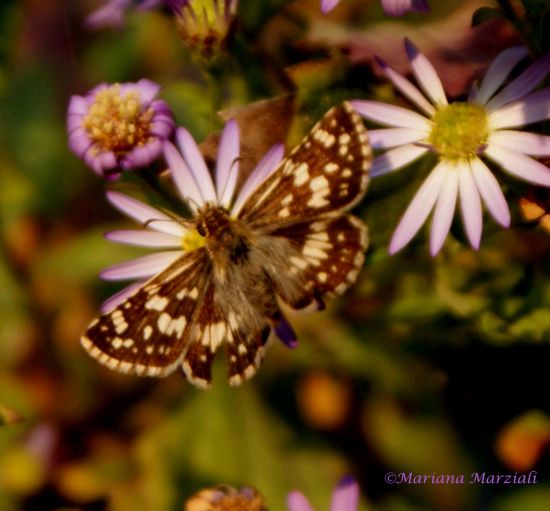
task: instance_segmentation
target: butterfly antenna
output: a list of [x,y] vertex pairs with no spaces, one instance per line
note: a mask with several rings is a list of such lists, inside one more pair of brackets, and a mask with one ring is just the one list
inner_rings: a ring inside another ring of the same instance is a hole
[[239,156],[240,157],[237,157],[232,161],[230,169],[226,180],[223,187],[222,192],[219,196],[219,197],[223,197],[226,189],[230,180],[231,174],[234,171],[236,171],[236,164],[243,160],[243,158]]

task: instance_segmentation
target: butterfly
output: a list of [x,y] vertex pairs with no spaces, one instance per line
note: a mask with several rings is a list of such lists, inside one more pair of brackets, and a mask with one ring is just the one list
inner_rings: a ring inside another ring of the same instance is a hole
[[165,143],[164,154],[177,189],[193,214],[191,219],[177,219],[130,197],[110,191],[107,198],[120,210],[147,226],[143,230],[111,232],[107,237],[118,242],[171,249],[108,268],[101,276],[113,280],[137,278],[137,282],[105,303],[103,315],[91,323],[81,341],[90,355],[111,369],[141,376],[167,376],[179,367],[192,384],[206,389],[211,383],[213,358],[221,345],[226,350],[229,384],[238,385],[247,380],[258,370],[272,331],[289,346],[296,346],[296,336],[281,310],[281,302],[294,309],[323,308],[325,299],[343,293],[355,280],[363,264],[367,241],[367,229],[362,221],[346,212],[365,196],[372,156],[365,127],[351,105],[346,102],[329,110],[304,139],[285,159],[282,145],[272,148],[251,173],[235,197],[239,160],[239,131],[235,120],[228,121],[221,136],[214,182],[198,147],[187,130],[179,127],[176,137],[180,151],[170,142]]

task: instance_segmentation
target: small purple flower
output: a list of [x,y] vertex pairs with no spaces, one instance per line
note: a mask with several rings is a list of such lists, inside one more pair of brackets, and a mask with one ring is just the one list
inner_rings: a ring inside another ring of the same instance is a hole
[[[359,488],[354,479],[349,476],[345,476],[339,483],[334,492],[331,504],[329,511],[357,511],[359,504]],[[297,491],[294,491],[289,494],[287,499],[288,511],[314,511],[307,499],[303,494]]]
[[155,99],[161,86],[145,78],[138,82],[109,85],[101,84],[94,88],[85,96],[72,96],[68,108],[67,123],[70,149],[87,163],[97,174],[114,179],[124,170],[146,166],[156,159],[162,151],[162,142],[172,135],[174,127],[173,115],[163,100]]
[[[409,12],[429,12],[429,6],[427,0],[381,0],[383,11],[389,16],[394,16],[396,17],[401,16]],[[322,12],[326,13],[330,11],[338,4],[340,0],[321,0],[321,4]]]
[[405,41],[405,48],[420,90],[407,79],[379,60],[385,74],[399,91],[415,104],[422,114],[398,106],[372,101],[355,100],[352,104],[363,117],[390,128],[369,131],[369,138],[374,149],[386,150],[373,161],[371,176],[377,177],[400,169],[429,152],[437,154],[439,160],[406,210],[390,242],[389,251],[393,255],[411,241],[433,210],[430,250],[432,255],[436,255],[442,247],[450,229],[457,203],[461,205],[462,219],[469,242],[474,249],[479,248],[483,226],[482,201],[493,218],[504,227],[510,226],[510,212],[505,198],[495,177],[483,160],[488,159],[513,176],[533,184],[550,187],[550,169],[534,158],[550,156],[550,137],[515,129],[550,118],[550,88],[532,92],[550,71],[550,54],[536,61],[508,85],[503,86],[509,74],[528,53],[524,47],[510,47],[496,57],[478,88],[475,84],[467,101],[449,103],[437,73],[426,57],[409,41]]
[[132,8],[142,11],[153,9],[163,4],[164,0],[108,0],[105,4],[90,14],[86,19],[86,24],[93,29],[99,29],[107,26],[120,27],[123,25],[126,12]]

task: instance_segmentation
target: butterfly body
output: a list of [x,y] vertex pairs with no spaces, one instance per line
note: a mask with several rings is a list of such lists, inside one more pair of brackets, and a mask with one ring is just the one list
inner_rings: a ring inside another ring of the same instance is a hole
[[220,345],[226,350],[230,385],[237,385],[251,377],[259,367],[269,335],[274,331],[287,345],[295,342],[293,331],[281,312],[282,303],[295,309],[322,305],[324,299],[341,294],[354,282],[363,263],[367,240],[366,225],[345,211],[361,199],[367,187],[371,157],[365,127],[348,103],[330,110],[304,140],[270,175],[255,188],[240,206],[231,210],[209,200],[198,208],[192,223],[201,242],[144,284],[128,298],[91,324],[81,342],[91,355],[112,369],[143,376],[166,376],[180,366],[190,382],[200,387],[210,386],[212,361]]

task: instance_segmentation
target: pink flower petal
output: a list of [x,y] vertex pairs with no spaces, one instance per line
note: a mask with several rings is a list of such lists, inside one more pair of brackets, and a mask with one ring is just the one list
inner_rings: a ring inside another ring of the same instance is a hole
[[103,314],[109,312],[122,303],[144,285],[146,281],[138,281],[126,287],[102,303],[101,307],[101,311]]
[[125,280],[149,278],[161,272],[180,257],[181,257],[183,252],[180,250],[175,251],[159,252],[144,256],[128,261],[111,266],[105,269],[100,273],[100,277],[105,280]]
[[465,231],[472,247],[477,250],[480,245],[483,219],[481,201],[480,195],[475,181],[472,175],[470,167],[467,163],[462,163],[458,169],[459,177],[459,193],[462,217]]
[[278,167],[282,160],[284,155],[284,146],[281,144],[276,144],[266,153],[255,168],[250,174],[241,189],[238,195],[232,210],[232,215],[237,216],[248,198],[265,179]]
[[191,210],[196,212],[203,203],[203,198],[200,191],[193,174],[185,161],[172,143],[165,141],[163,145],[164,157],[171,171],[172,178],[181,196],[188,204]]
[[524,97],[532,91],[544,78],[550,70],[550,53],[535,62],[519,76],[489,101],[486,103],[487,110],[494,111],[507,104]]
[[189,169],[194,177],[196,183],[202,196],[203,202],[209,201],[215,203],[217,202],[217,197],[210,173],[206,165],[203,157],[195,141],[190,133],[185,128],[179,127],[176,133],[177,142]]
[[476,183],[479,192],[491,216],[501,225],[508,228],[510,224],[510,213],[508,205],[496,178],[484,163],[478,157],[470,161],[470,165],[473,177]]
[[429,12],[429,8],[427,0],[383,0],[381,1],[384,12],[389,16],[393,16],[396,17],[401,16],[409,12]]
[[446,178],[444,183],[441,188],[433,216],[430,240],[430,252],[432,256],[437,255],[441,249],[448,234],[451,226],[455,210],[458,191],[458,182],[459,168],[448,166]]
[[425,117],[415,112],[398,106],[367,100],[355,100],[351,102],[356,111],[365,118],[383,125],[394,127],[410,128],[422,131],[430,129],[430,121]]
[[492,130],[522,126],[526,125],[550,118],[550,88],[546,88],[535,92],[526,97],[521,100],[509,104],[489,114],[489,123]]
[[535,160],[526,155],[497,146],[489,146],[486,150],[484,154],[489,158],[500,165],[503,170],[512,175],[522,180],[535,184],[550,187],[550,168]]
[[378,63],[382,68],[383,72],[394,85],[398,89],[402,92],[402,94],[414,103],[430,117],[435,113],[435,109],[426,99],[416,86],[403,76],[395,71],[386,64],[381,58],[377,58]]
[[524,154],[541,157],[544,156],[550,156],[550,137],[538,134],[511,130],[499,130],[494,132],[489,136],[488,145],[496,145],[503,148],[508,148]]
[[321,3],[321,8],[323,13],[326,13],[330,11],[338,4],[340,0],[322,0]]
[[330,508],[330,511],[357,511],[359,504],[359,486],[351,477],[347,476],[341,480],[336,489],[333,496]]
[[239,127],[235,120],[229,120],[226,124],[220,140],[217,159],[216,178],[216,187],[220,205],[228,208],[233,197],[238,176],[239,168],[240,143],[239,136]]
[[446,163],[439,163],[432,171],[412,200],[399,223],[392,237],[389,248],[389,253],[392,255],[406,246],[416,234],[427,218],[437,200],[448,173],[448,168]]
[[[179,225],[163,213],[156,209],[138,200],[121,193],[113,191],[108,191],[106,195],[109,201],[116,208],[124,214],[136,220],[142,225],[146,224],[155,230],[169,234],[174,233],[174,225]],[[166,220],[168,224],[174,224],[169,227],[158,222],[151,222],[154,220]]]
[[301,493],[297,491],[293,491],[288,495],[287,499],[287,503],[288,511],[314,511],[305,496]]
[[[111,241],[132,245],[148,247],[181,248],[181,236],[175,236],[159,232],[147,230],[119,230],[106,233],[105,238]],[[182,228],[182,236],[185,232]]]
[[135,85],[135,89],[139,94],[142,105],[146,106],[150,104],[154,99],[161,89],[160,85],[150,80],[146,79],[140,79]]
[[427,148],[418,146],[411,144],[407,144],[388,151],[378,156],[374,159],[370,173],[371,177],[377,177],[399,169],[416,160],[428,152]]
[[475,102],[479,104],[485,104],[493,94],[504,82],[514,67],[524,58],[528,55],[528,49],[522,46],[515,46],[502,51],[493,61],[487,71],[482,81],[475,99]]
[[447,105],[448,101],[440,79],[436,71],[428,60],[414,45],[410,40],[405,39],[405,48],[410,62],[413,73],[419,85],[428,98],[436,105]]
[[427,131],[421,131],[408,128],[387,128],[389,129],[369,130],[368,135],[370,144],[373,149],[385,149],[421,141],[427,138],[429,134]]

